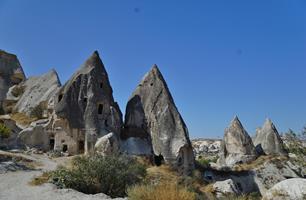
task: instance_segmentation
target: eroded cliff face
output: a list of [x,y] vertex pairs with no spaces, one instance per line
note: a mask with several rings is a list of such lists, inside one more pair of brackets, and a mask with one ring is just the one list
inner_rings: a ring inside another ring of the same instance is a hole
[[[146,74],[141,82],[132,95],[127,105],[125,119],[124,129],[121,137],[123,140],[123,151],[133,154],[137,149],[139,154],[149,154],[154,155],[158,163],[163,159],[167,163],[185,172],[191,170],[194,166],[194,158],[192,146],[189,137],[188,131],[183,119],[178,111],[165,81],[161,73],[156,65],[154,65],[150,72]],[[150,146],[152,151],[148,151],[148,149],[144,149],[142,153],[140,149],[147,145]]]
[[22,68],[16,55],[11,54],[4,51],[0,50],[0,105],[2,109],[2,105],[3,101],[6,97],[7,91],[8,93],[9,88],[20,83],[25,80],[25,75]]
[[94,52],[91,56],[59,91],[57,97],[55,105],[55,112],[58,117],[66,121],[67,127],[62,128],[69,134],[71,132],[78,132],[80,138],[83,133],[85,136],[85,149],[87,153],[93,152],[95,143],[96,143],[97,139],[112,132],[119,136],[122,125],[122,115],[118,105],[114,100],[112,92],[113,93],[109,80],[108,75],[100,58],[98,52]]

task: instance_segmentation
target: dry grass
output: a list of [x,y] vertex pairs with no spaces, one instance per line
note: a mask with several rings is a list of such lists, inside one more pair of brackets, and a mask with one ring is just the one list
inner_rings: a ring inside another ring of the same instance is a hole
[[15,113],[11,115],[11,118],[19,124],[20,124],[24,126],[30,125],[33,122],[37,120],[37,118],[34,118],[30,117],[23,113]]
[[177,182],[179,179],[179,175],[170,167],[166,165],[163,165],[158,167],[154,166],[149,168],[147,168],[147,174],[146,181],[149,182],[157,183],[160,182]]
[[172,182],[162,182],[157,185],[141,185],[135,186],[129,189],[128,190],[128,195],[130,200],[195,200],[196,198],[196,194],[187,190],[187,188],[182,187],[177,184],[178,183]]
[[0,152],[0,161],[3,160],[11,160],[15,162],[23,165],[28,169],[34,170],[35,169],[40,166],[41,166],[41,163],[36,162],[23,156],[14,154],[12,153],[1,151]]
[[37,186],[42,185],[46,183],[48,183],[48,182],[50,178],[50,172],[45,172],[39,176],[33,178],[31,182],[29,184],[33,186]]
[[283,156],[274,156],[271,155],[267,156],[261,156],[254,161],[250,163],[246,163],[237,165],[235,166],[233,171],[247,171],[260,168],[263,167],[264,163],[269,162],[271,162],[277,165],[278,164],[283,162],[284,161],[288,160],[288,158]]

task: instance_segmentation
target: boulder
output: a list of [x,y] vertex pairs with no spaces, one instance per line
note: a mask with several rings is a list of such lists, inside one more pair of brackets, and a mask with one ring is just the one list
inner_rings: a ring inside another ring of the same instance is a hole
[[38,150],[49,151],[50,149],[50,135],[47,128],[49,127],[52,122],[51,120],[47,119],[42,119],[31,123],[30,127],[27,128],[23,130],[18,134],[17,141],[18,145],[22,147],[40,149]]
[[[38,106],[42,106],[43,111],[48,109],[47,105],[50,99],[52,99],[58,90],[61,85],[60,81],[57,74],[55,70],[52,69],[52,70],[47,73],[37,77],[31,77],[23,83],[18,86],[14,86],[17,87],[22,87],[23,89],[24,90],[14,108],[14,111],[19,112],[25,113],[29,116],[32,110],[32,109]],[[7,94],[10,95],[10,93]]]
[[[147,73],[130,98],[127,105],[125,119],[124,129],[121,138],[126,141],[129,138],[138,138],[142,139],[141,142],[146,141],[151,145],[157,166],[163,160],[168,164],[169,164],[183,172],[189,172],[194,166],[194,158],[192,146],[189,137],[188,130],[176,106],[165,81],[161,73],[156,65],[154,65],[150,72]],[[140,146],[140,144],[135,146]]]
[[241,192],[238,187],[232,179],[230,179],[223,181],[219,181],[214,184],[213,187],[214,190],[218,198],[221,198],[225,196],[230,194],[237,195],[241,193]]
[[256,136],[254,140],[254,144],[256,147],[257,152],[262,154],[269,155],[287,155],[287,153],[285,149],[284,148],[283,142],[276,128],[270,119],[267,119],[262,128],[258,128],[256,132]]
[[257,157],[256,151],[251,138],[248,134],[247,132],[242,125],[237,116],[232,120],[232,121],[230,125],[225,131],[223,142],[221,147],[220,158],[218,161],[219,164],[225,166],[231,167],[237,164],[245,163],[250,162],[256,159]]
[[6,97],[7,91],[8,93],[9,88],[20,83],[25,80],[25,75],[22,68],[16,55],[11,54],[4,51],[0,50],[0,106],[2,110],[2,105],[3,101]]
[[55,100],[55,112],[58,117],[62,119],[64,126],[60,127],[65,131],[68,136],[73,136],[72,140],[78,140],[80,138],[85,137],[85,153],[93,153],[97,139],[112,132],[119,137],[122,125],[122,115],[118,105],[114,100],[113,95],[113,91],[109,81],[108,75],[101,60],[97,51],[95,51],[90,57],[59,91]]
[[117,137],[114,133],[110,133],[98,139],[95,145],[95,151],[100,154],[104,156],[106,155],[110,155],[119,151],[119,142]]
[[305,200],[306,198],[306,179],[296,178],[291,179],[285,180],[279,183],[274,186],[263,196],[263,200]]

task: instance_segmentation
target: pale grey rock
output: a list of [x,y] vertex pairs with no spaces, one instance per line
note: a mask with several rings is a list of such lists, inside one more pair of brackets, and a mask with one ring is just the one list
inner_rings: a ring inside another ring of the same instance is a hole
[[256,159],[257,157],[256,151],[253,143],[251,138],[248,134],[247,132],[242,125],[237,116],[231,121],[230,127],[226,128],[224,138],[221,147],[220,159],[218,160],[218,164],[231,167],[239,163],[245,163],[250,162]]
[[136,137],[131,137],[121,142],[121,151],[127,154],[134,155],[143,156],[152,155],[153,150],[152,149],[151,141],[149,140]]
[[285,149],[284,148],[283,142],[276,128],[270,119],[267,119],[264,124],[262,128],[258,128],[256,132],[256,136],[254,140],[254,144],[258,153],[269,155],[287,155],[287,153]]
[[236,184],[232,179],[230,179],[223,181],[219,181],[214,184],[213,187],[214,190],[218,198],[226,197],[228,195],[237,195],[241,193],[241,192]]
[[194,166],[194,158],[192,146],[189,137],[188,131],[184,121],[178,111],[165,81],[161,73],[155,64],[149,73],[147,73],[130,98],[126,110],[124,130],[122,135],[122,139],[125,140],[131,137],[137,137],[151,142],[154,156],[162,157],[167,164],[169,164],[183,172],[190,171]]
[[305,200],[306,198],[306,179],[296,178],[291,179],[285,180],[279,183],[274,186],[263,196],[263,200]]
[[47,128],[51,125],[52,121],[51,119],[43,119],[34,122],[27,128],[23,129],[18,135],[17,140],[18,145],[22,147],[29,148],[33,148],[45,151],[49,151],[50,149],[50,134]]
[[56,72],[53,68],[52,70],[47,73],[40,76],[35,77],[31,77],[19,86],[24,88],[24,92],[23,93],[16,104],[14,108],[14,111],[22,113],[30,114],[32,109],[41,104],[42,102],[45,106],[44,110],[48,110],[47,105],[50,100],[54,97],[57,91],[61,85],[60,81]]
[[25,76],[22,68],[16,55],[11,54],[4,51],[0,50],[0,106],[1,106],[6,97],[7,91],[8,93],[9,88],[20,83],[25,80]]
[[58,118],[62,119],[63,122],[61,127],[67,136],[71,136],[77,132],[76,138],[72,138],[72,140],[77,140],[73,143],[78,143],[77,139],[80,138],[85,137],[85,149],[86,153],[93,153],[97,139],[111,132],[115,133],[119,137],[122,125],[122,115],[118,105],[114,100],[113,93],[108,77],[108,75],[100,58],[98,52],[94,52],[91,56],[59,91],[56,98],[55,112]]
[[109,155],[111,155],[119,152],[119,141],[117,137],[114,133],[110,133],[98,139],[95,145],[95,151],[100,154],[104,156]]

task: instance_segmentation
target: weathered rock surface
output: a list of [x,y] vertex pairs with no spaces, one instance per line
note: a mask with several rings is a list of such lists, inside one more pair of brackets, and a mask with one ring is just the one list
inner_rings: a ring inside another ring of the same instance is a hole
[[187,128],[183,120],[176,107],[166,83],[161,73],[155,64],[149,73],[147,73],[132,95],[127,105],[126,112],[124,130],[122,135],[122,139],[125,140],[132,137],[140,138],[151,142],[154,155],[164,159],[166,163],[170,164],[174,167],[186,172],[193,168],[194,164],[194,158],[192,146],[189,137]]
[[285,180],[279,183],[274,186],[263,196],[263,200],[305,200],[306,198],[306,179],[296,178],[292,179]]
[[2,106],[2,103],[5,98],[8,91],[11,86],[16,85],[25,80],[25,76],[22,68],[16,55],[10,54],[4,51],[0,50],[0,106]]
[[246,131],[239,120],[236,116],[228,128],[225,131],[223,142],[221,149],[220,158],[218,162],[221,165],[229,166],[230,167],[236,164],[241,163],[246,163],[255,160],[257,157],[256,151],[253,143],[251,138]]
[[104,156],[113,154],[119,152],[120,145],[119,147],[119,141],[117,137],[114,133],[110,133],[98,139],[95,145],[95,151],[100,154]]
[[254,140],[254,144],[258,153],[262,154],[271,155],[287,155],[287,153],[284,148],[283,142],[276,128],[270,119],[267,119],[262,128],[258,128],[256,132],[256,136]]
[[214,184],[213,187],[214,191],[215,191],[218,198],[224,197],[225,196],[231,194],[237,195],[241,193],[241,192],[236,184],[233,180],[229,179],[224,181],[219,181]]
[[60,90],[57,96],[55,106],[56,115],[65,121],[66,126],[62,127],[68,135],[72,135],[72,132],[80,132],[78,137],[82,137],[79,135],[85,135],[85,147],[86,153],[94,152],[94,146],[98,138],[99,138],[112,132],[119,136],[122,125],[122,115],[118,105],[114,100],[112,93],[113,93],[108,77],[108,75],[100,58],[98,52],[94,52],[91,56]]
[[48,132],[47,127],[50,126],[51,121],[48,119],[44,119],[31,123],[30,127],[27,128],[23,130],[19,133],[17,138],[17,142],[20,147],[33,148],[35,148],[41,150],[46,151],[50,150],[50,135]]
[[121,142],[121,150],[122,152],[127,154],[134,155],[142,156],[151,155],[153,151],[150,139],[146,139],[137,137],[131,137]]
[[[47,73],[37,77],[31,77],[19,86],[24,88],[24,90],[14,108],[14,111],[19,112],[25,113],[29,115],[32,109],[39,105],[41,105],[45,111],[46,109],[47,111],[47,105],[50,99],[54,97],[59,88],[60,88],[61,84],[57,74],[55,70],[52,70]],[[10,93],[7,94],[10,95]]]

